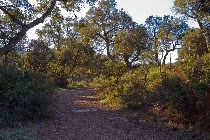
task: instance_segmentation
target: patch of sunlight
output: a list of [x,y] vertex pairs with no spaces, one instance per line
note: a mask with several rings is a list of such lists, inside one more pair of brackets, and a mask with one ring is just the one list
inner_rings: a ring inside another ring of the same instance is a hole
[[82,96],[80,97],[91,99],[95,98],[97,97],[91,96]]

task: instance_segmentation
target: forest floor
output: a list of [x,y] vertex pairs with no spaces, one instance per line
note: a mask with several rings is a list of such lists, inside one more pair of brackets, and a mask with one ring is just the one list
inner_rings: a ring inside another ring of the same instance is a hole
[[[186,139],[169,132],[167,128],[162,127],[158,127],[153,123],[144,122],[140,122],[126,115],[123,110],[117,110],[100,103],[98,99],[94,95],[93,89],[89,88],[84,88],[86,89],[57,90],[53,96],[53,104],[49,107],[52,112],[52,118],[46,121],[44,121],[36,125],[32,125],[17,131],[15,130],[4,130],[4,133],[8,132],[12,132],[10,136],[7,139],[15,140],[16,138],[23,140],[27,139],[40,140],[165,140]],[[0,137],[2,132],[0,128]]]

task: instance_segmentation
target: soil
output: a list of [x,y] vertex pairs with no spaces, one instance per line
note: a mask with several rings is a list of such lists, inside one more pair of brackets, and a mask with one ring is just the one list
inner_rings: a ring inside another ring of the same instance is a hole
[[135,121],[126,117],[122,110],[117,110],[100,103],[94,96],[93,89],[89,88],[84,89],[59,90],[54,93],[53,99],[53,103],[50,107],[50,109],[53,113],[51,119],[45,122],[40,125],[36,132],[37,139],[44,140],[172,140],[176,138],[168,133],[166,131],[148,123],[138,122]]

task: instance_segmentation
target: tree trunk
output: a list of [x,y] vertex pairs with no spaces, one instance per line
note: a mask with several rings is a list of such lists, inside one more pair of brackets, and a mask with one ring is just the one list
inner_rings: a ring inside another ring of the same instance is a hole
[[166,51],[166,54],[164,55],[163,62],[162,64],[165,65],[166,59],[169,53],[169,51]]
[[156,65],[160,65],[158,57],[158,50],[157,41],[155,40],[153,44],[154,48],[155,58],[155,62],[158,64]]
[[110,43],[109,39],[105,39],[106,46],[107,56],[107,57],[113,61],[114,62],[116,62],[114,56],[111,54],[110,49]]
[[210,53],[210,34],[207,30],[205,34],[204,32],[204,34],[206,41],[207,48],[209,53]]
[[125,57],[124,60],[126,64],[126,66],[129,70],[133,69],[132,64],[129,62],[128,57]]
[[210,36],[209,29],[205,29],[203,26],[203,25],[199,19],[197,19],[197,21],[202,32],[205,38],[206,42],[206,46],[208,50],[208,53],[210,53]]

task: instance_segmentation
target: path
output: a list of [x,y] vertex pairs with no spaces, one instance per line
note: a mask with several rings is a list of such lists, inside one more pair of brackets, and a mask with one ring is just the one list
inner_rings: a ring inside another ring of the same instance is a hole
[[65,90],[59,91],[54,95],[54,99],[53,104],[51,108],[53,112],[53,118],[50,120],[44,123],[38,131],[38,138],[42,140],[173,140],[174,138],[170,136],[148,124],[139,124],[135,123],[123,116],[123,114],[116,110],[112,110],[101,104],[93,96],[93,91],[90,89],[77,89],[73,90]]

